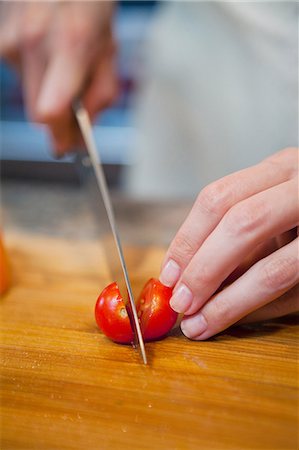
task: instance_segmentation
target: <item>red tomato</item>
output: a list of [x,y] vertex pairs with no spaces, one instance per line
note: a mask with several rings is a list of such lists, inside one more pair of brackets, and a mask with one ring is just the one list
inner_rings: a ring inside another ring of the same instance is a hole
[[133,333],[130,322],[125,305],[116,282],[114,282],[106,287],[99,296],[95,308],[95,315],[96,321],[99,327],[106,336],[116,342],[121,343],[131,343],[134,339]]
[[163,285],[159,280],[152,278],[145,285],[137,301],[136,305],[142,333],[145,340],[148,341],[158,339],[162,337],[170,331],[177,319],[178,314],[171,309],[169,302],[172,295],[172,289]]
[[[150,279],[144,287],[136,303],[136,308],[140,323],[143,336],[146,341],[158,339],[167,334],[176,322],[178,314],[171,309],[169,303],[172,293],[172,289],[163,285],[156,279]],[[97,301],[95,309],[95,315],[98,326],[106,336],[118,343],[131,343],[134,337],[129,318],[126,309],[125,304],[120,294],[117,283],[112,283],[103,290]]]

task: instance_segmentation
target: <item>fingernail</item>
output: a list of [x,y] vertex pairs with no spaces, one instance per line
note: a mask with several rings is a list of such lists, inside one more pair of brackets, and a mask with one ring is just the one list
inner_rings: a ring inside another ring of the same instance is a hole
[[181,329],[184,335],[189,338],[192,339],[198,338],[203,333],[207,330],[208,326],[208,324],[205,318],[202,314],[197,314],[196,316],[190,317],[189,317],[181,322]]
[[180,284],[179,286],[174,293],[170,300],[170,305],[174,311],[178,312],[179,313],[183,313],[187,311],[191,305],[193,299],[193,295],[190,289],[184,284]]
[[169,287],[173,287],[178,280],[180,275],[180,268],[179,266],[174,260],[170,259],[166,264],[163,269],[159,277],[162,284]]

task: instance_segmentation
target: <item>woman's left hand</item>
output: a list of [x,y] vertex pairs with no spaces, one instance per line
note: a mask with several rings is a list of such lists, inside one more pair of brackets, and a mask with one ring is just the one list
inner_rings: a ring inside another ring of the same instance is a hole
[[288,148],[274,155],[257,165],[230,175],[207,186],[199,195],[190,213],[178,232],[170,246],[163,263],[160,279],[163,284],[174,287],[171,305],[174,310],[185,315],[180,326],[183,332],[190,339],[203,340],[212,336],[239,321],[246,322],[263,320],[282,316],[299,310],[299,253],[297,231],[299,220],[298,179],[298,148]]

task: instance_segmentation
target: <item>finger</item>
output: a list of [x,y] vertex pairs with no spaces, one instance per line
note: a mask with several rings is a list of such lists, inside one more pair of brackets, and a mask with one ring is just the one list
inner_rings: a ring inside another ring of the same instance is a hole
[[37,6],[36,3],[28,2],[22,16],[20,43],[19,44],[21,54],[23,90],[25,98],[26,108],[30,118],[33,120],[37,120],[36,105],[46,67],[47,59],[47,50],[45,46],[45,40],[49,22],[52,15],[52,5],[47,2]]
[[264,258],[272,253],[281,247],[289,243],[297,237],[297,232],[296,228],[293,229],[260,244],[244,259],[241,263],[224,281],[219,288],[220,290],[227,285],[230,284],[242,275],[252,266],[258,261]]
[[[277,238],[275,237],[264,242],[258,245],[253,251],[248,254],[245,258],[238,266],[223,282],[218,289],[221,289],[233,282],[241,276],[251,267],[257,262],[262,259],[269,255],[275,251],[283,245],[278,245]],[[284,244],[288,243],[295,238],[295,235],[292,239]]]
[[[115,47],[111,42],[104,56],[98,55],[99,62],[90,79],[83,97],[83,103],[91,119],[100,111],[109,105],[116,97],[118,90],[115,63]],[[66,112],[63,118],[50,125],[54,150],[59,157],[77,145],[82,145],[82,139],[72,112]]]
[[221,284],[236,268],[257,245],[273,237],[293,228],[298,222],[298,205],[297,180],[293,179],[255,195],[239,203],[229,210],[217,227],[206,240],[187,266],[179,282],[175,288],[171,301],[171,305],[176,311],[187,314],[194,314],[211,296],[217,290]]
[[118,92],[118,83],[116,73],[117,73],[115,65],[115,56],[114,50],[108,52],[104,58],[100,61],[95,70],[89,85],[83,98],[83,102],[91,118],[92,118],[100,111],[107,107],[116,99]]
[[278,247],[281,247],[289,243],[298,236],[298,231],[296,226],[294,229],[287,231],[289,232],[283,233],[283,234],[276,237],[276,240]]
[[78,135],[78,131],[75,125],[72,109],[72,103],[81,93],[90,76],[92,62],[95,56],[95,48],[97,48],[99,55],[104,45],[105,37],[100,44],[94,38],[93,31],[88,28],[85,23],[82,23],[76,19],[68,30],[60,30],[54,42],[49,43],[52,45],[50,59],[44,78],[37,104],[37,111],[40,122],[47,123],[51,129],[55,150],[57,154],[61,154],[68,150],[77,141]]
[[50,131],[53,151],[57,156],[61,156],[74,145],[76,130],[74,119],[71,108],[69,107],[62,110],[57,109],[56,112],[52,111],[53,115],[42,115],[39,106],[39,100],[41,93],[44,90],[45,78],[50,75],[45,71],[46,62],[42,62],[42,56],[40,49],[31,49],[33,50],[24,52],[24,78],[24,88],[27,109],[31,118],[39,122],[47,123]]
[[[115,99],[117,92],[117,83],[114,68],[112,68],[112,63],[101,62],[90,82],[89,86],[83,98],[83,103],[91,119],[100,111],[106,107]],[[54,151],[57,156],[61,156],[71,149],[75,146],[82,145],[82,139],[71,109],[67,109],[63,115],[59,120],[52,121],[49,125],[51,132]]]
[[[73,101],[81,92],[87,79],[90,75],[92,63],[96,55],[102,54],[107,39],[106,34],[106,30],[100,20],[98,8],[103,5],[98,6],[91,3],[84,4],[74,2],[69,4],[61,4],[58,9],[48,37],[48,45],[50,57],[49,63],[38,104],[41,120],[49,122],[63,116],[66,110],[70,108]],[[99,19],[98,28],[95,21]]]
[[215,228],[229,209],[235,204],[269,188],[284,182],[294,177],[298,166],[298,150],[294,148],[286,149],[267,159],[255,166],[235,173],[225,177],[211,184],[201,191],[190,213],[172,242],[166,254],[162,267],[162,271],[160,277],[161,282],[168,286],[174,286],[185,268],[207,237]]
[[59,158],[78,147],[82,146],[81,136],[74,116],[71,114],[66,114],[61,121],[53,122],[48,125],[49,133],[52,144],[52,149],[55,156]]
[[31,48],[23,51],[22,56],[22,73],[23,93],[27,111],[28,115],[31,120],[35,121],[37,117],[36,112],[36,104],[45,70],[46,62],[43,56],[42,52],[40,48]]
[[[22,78],[27,112],[32,120],[42,121],[38,107],[38,101],[44,82],[47,71],[46,69],[52,60],[48,42],[54,19],[55,8],[52,3],[47,2],[40,5],[33,3],[28,3],[23,15],[22,28],[21,50],[22,64]],[[72,141],[71,137],[72,119],[70,112],[62,117],[59,117],[57,121],[53,120],[49,125],[52,135],[53,146],[56,154],[60,153],[70,146]]]
[[292,242],[264,259],[260,261],[256,264],[240,278],[210,299],[201,310],[192,316],[186,317],[182,320],[181,327],[183,332],[188,338],[199,340],[204,340],[221,331],[248,315],[279,297],[292,288],[299,282],[299,265],[298,238]]
[[60,51],[53,55],[46,72],[37,105],[37,109],[40,121],[48,123],[56,121],[61,118],[70,110],[72,102],[79,93],[83,85],[87,70],[85,61],[80,60],[67,52]]
[[238,324],[250,323],[255,322],[278,318],[288,314],[298,313],[299,309],[299,284],[298,284],[277,299],[249,314],[239,321]]
[[1,2],[0,5],[0,56],[5,58],[12,63],[14,63],[18,60],[20,41],[20,37],[22,18],[23,13],[25,6],[24,4],[19,4],[16,2]]
[[37,102],[37,115],[38,121],[49,125],[52,135],[52,139],[54,151],[57,155],[61,155],[71,148],[76,140],[78,133],[75,124],[71,106],[73,101],[78,95],[81,90],[89,70],[89,63],[82,54],[78,56],[71,52],[61,50],[52,56],[45,74],[40,93]]

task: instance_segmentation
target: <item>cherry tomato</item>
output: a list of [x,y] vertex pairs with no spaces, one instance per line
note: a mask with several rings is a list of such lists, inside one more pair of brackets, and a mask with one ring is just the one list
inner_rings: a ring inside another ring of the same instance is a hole
[[[142,333],[145,341],[155,340],[160,338],[167,334],[176,322],[178,314],[171,309],[169,303],[172,293],[172,289],[163,285],[156,279],[151,278],[145,285],[136,303],[136,307]],[[129,343],[133,341],[134,336],[124,302],[120,294],[117,283],[112,283],[103,290],[97,301],[95,309],[95,315],[98,326],[106,336],[118,343]]]
[[133,333],[130,322],[125,305],[120,293],[117,283],[114,282],[106,287],[99,296],[95,308],[95,315],[96,321],[99,327],[106,336],[116,342],[121,343],[131,343],[134,339]]
[[159,280],[152,278],[145,285],[137,301],[136,305],[142,333],[145,340],[147,341],[159,339],[168,333],[174,325],[177,319],[178,314],[171,309],[169,302],[172,295],[172,289],[163,285]]

